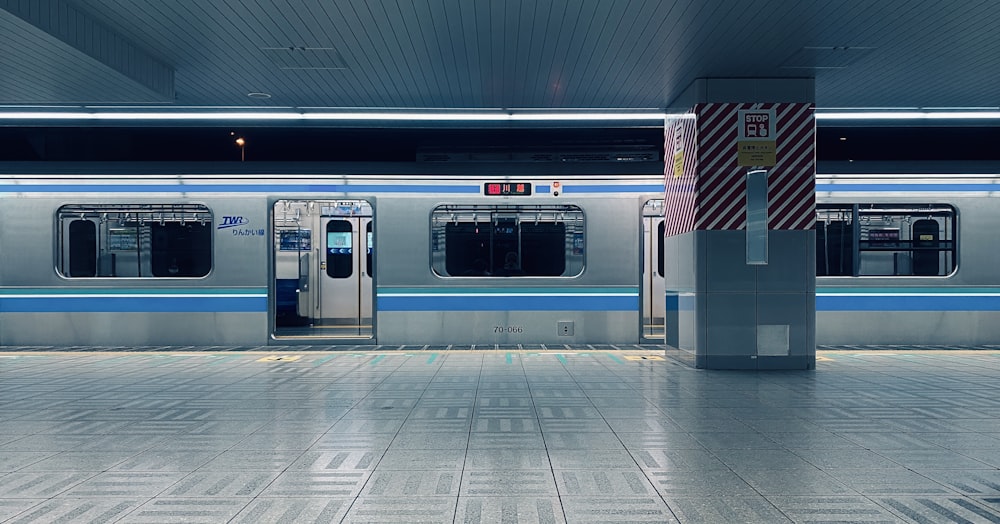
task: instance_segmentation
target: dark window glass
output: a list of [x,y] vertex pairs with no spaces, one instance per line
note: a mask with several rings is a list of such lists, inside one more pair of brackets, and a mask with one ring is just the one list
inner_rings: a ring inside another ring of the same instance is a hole
[[432,218],[432,266],[438,275],[458,277],[485,276],[511,277],[532,276],[571,276],[579,274],[583,268],[584,241],[583,236],[583,212],[572,206],[443,206],[434,211]]
[[374,277],[373,260],[373,250],[374,250],[372,222],[369,221],[366,226],[366,240],[367,246],[366,263],[366,267],[369,277]]
[[817,254],[817,276],[947,276],[955,271],[957,256],[957,226],[955,209],[949,205],[927,204],[823,204],[817,206],[816,244]]
[[57,247],[58,272],[67,277],[132,278],[204,277],[212,270],[213,215],[206,206],[197,204],[145,203],[141,204],[67,204],[58,209],[56,218],[59,230],[64,232]]
[[201,277],[207,275],[211,268],[211,228],[208,224],[171,222],[161,225],[157,223],[151,224],[151,258],[152,276],[157,277]]
[[327,242],[326,249],[327,275],[332,278],[349,278],[353,273],[353,235],[351,223],[345,220],[331,220],[327,223],[326,230]]
[[527,275],[538,276],[559,276],[565,272],[566,262],[565,252],[566,248],[566,228],[564,224],[546,223],[534,224],[529,222],[521,224],[521,245],[523,256],[522,267],[518,269]]
[[96,224],[89,220],[73,220],[69,226],[69,276],[76,277],[95,277],[97,272],[97,233]]
[[665,268],[664,240],[665,232],[665,222],[660,221],[657,230],[658,231],[656,240],[657,246],[657,267],[658,275],[663,276]]

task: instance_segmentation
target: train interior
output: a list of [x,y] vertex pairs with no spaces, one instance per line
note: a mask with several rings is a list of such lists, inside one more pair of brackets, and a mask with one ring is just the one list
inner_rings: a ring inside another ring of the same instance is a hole
[[372,314],[373,308],[373,216],[371,203],[363,200],[278,200],[272,207],[274,230],[273,250],[275,313],[273,334],[275,338],[298,339],[337,339],[364,340],[373,338]]

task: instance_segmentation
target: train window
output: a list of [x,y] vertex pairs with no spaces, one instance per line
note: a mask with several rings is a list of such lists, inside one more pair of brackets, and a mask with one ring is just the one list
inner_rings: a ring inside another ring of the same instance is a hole
[[57,269],[66,277],[105,277],[162,278],[203,277],[212,270],[212,214],[207,207],[197,204],[108,204],[104,205],[64,205],[56,212],[59,234]]
[[822,204],[817,206],[817,276],[947,276],[955,271],[957,256],[957,229],[955,209],[951,205],[928,204]]
[[658,225],[657,230],[657,274],[660,276],[664,276],[665,264],[664,262],[665,258],[664,246],[665,228],[665,222],[661,221]]
[[432,213],[432,268],[437,275],[455,277],[496,276],[503,277],[574,276],[582,273],[584,250],[584,214],[577,206],[522,206],[448,205],[436,208]]

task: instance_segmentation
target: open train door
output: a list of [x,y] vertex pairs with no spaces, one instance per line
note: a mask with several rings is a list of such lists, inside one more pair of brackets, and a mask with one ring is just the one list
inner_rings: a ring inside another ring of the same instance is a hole
[[273,337],[286,341],[301,339],[316,342],[319,338],[328,343],[370,341],[373,337],[373,216],[371,203],[361,200],[278,200],[273,207],[272,222],[274,226],[273,262]]
[[665,331],[665,283],[663,275],[664,267],[664,250],[663,243],[664,231],[663,200],[650,200],[644,205],[642,218],[643,228],[642,244],[643,254],[642,260],[643,268],[642,276],[643,280],[641,288],[642,314],[641,339],[652,343],[663,343]]

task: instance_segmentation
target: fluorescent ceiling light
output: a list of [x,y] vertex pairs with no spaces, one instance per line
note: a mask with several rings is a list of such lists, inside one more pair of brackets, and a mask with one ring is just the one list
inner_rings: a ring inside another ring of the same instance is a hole
[[157,121],[180,121],[184,120],[229,122],[234,121],[370,121],[374,120],[391,121],[612,121],[640,121],[651,120],[662,121],[666,116],[665,112],[613,111],[561,111],[551,112],[506,110],[462,112],[402,111],[262,111],[123,111],[119,108],[113,111],[103,111],[97,108],[88,108],[83,110],[61,111],[0,111],[0,120],[70,120],[129,121],[134,120]]
[[818,120],[979,120],[1000,119],[1000,111],[969,111],[964,111],[857,111],[827,112],[817,111],[814,117]]

